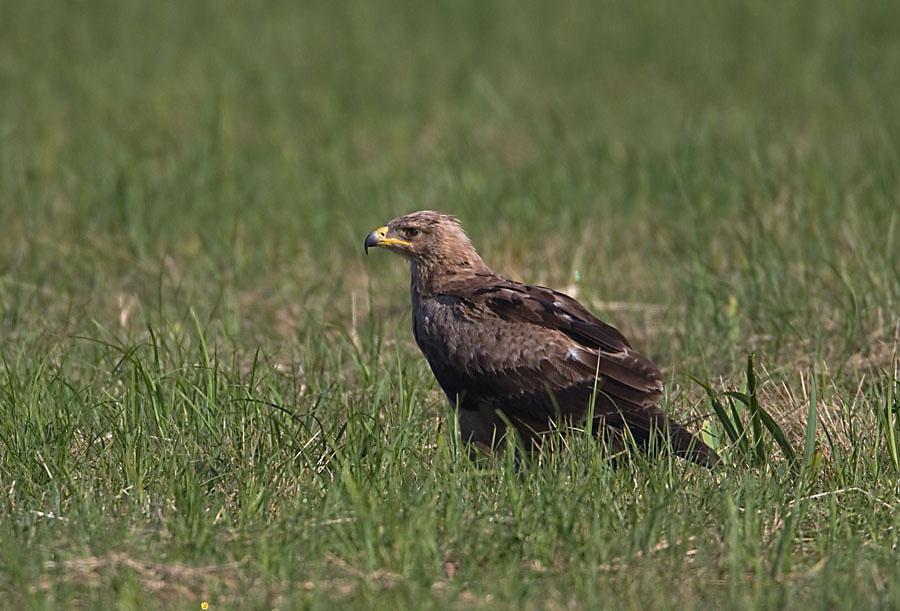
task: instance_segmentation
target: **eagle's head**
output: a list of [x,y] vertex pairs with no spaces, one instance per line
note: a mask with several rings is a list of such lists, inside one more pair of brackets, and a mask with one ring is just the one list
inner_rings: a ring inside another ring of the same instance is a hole
[[370,247],[380,247],[399,254],[416,263],[428,265],[484,265],[456,217],[434,211],[418,211],[393,219],[387,225],[377,228],[366,236],[364,246],[367,252]]

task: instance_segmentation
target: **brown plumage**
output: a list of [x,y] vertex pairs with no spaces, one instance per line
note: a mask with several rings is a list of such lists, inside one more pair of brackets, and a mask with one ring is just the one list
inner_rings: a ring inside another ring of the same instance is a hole
[[719,462],[715,452],[682,426],[666,417],[658,406],[664,390],[661,373],[649,360],[633,350],[620,331],[598,319],[571,297],[548,288],[513,282],[492,271],[483,261],[454,217],[431,211],[419,211],[395,219],[366,236],[365,247],[379,246],[405,256],[411,263],[412,322],[415,339],[452,406],[458,410],[461,433],[465,440],[493,448],[503,436],[509,421],[527,445],[540,446],[541,435],[562,424],[583,424],[592,404],[596,430],[619,438],[626,429],[638,444],[646,448],[654,438],[669,442],[676,454],[708,467]]

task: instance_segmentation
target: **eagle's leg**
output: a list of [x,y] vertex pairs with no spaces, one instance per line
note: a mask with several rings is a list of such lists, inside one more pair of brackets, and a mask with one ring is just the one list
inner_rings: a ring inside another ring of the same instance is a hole
[[506,431],[506,425],[492,410],[482,406],[479,410],[465,409],[457,410],[460,432],[463,441],[489,454],[500,445]]
[[472,448],[491,455],[508,443],[512,443],[515,449],[516,464],[525,457],[541,449],[542,435],[548,430],[548,426],[521,418],[511,418],[494,403],[485,401],[478,404],[478,409],[457,409],[462,440]]

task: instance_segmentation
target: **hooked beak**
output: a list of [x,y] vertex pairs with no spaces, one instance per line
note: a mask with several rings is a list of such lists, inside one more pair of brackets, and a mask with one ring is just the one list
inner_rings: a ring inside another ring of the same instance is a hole
[[376,229],[367,235],[364,242],[364,248],[367,255],[368,249],[371,247],[408,246],[412,244],[408,241],[396,238],[391,238],[387,237],[389,229],[386,225]]
[[379,246],[380,242],[385,239],[388,230],[388,226],[383,226],[374,230],[367,235],[364,242],[364,248],[367,255],[368,253],[368,249],[371,247],[375,247]]

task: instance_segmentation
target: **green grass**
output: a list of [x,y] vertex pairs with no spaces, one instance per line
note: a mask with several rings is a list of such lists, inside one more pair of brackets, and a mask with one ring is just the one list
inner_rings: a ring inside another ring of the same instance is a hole
[[[654,608],[900,608],[900,318],[900,12],[895,3],[367,2],[37,2],[0,3],[0,606],[24,607],[225,608],[377,607]],[[591,440],[574,437],[568,451],[515,469],[510,455],[473,464],[457,442],[448,408],[411,339],[406,264],[382,252],[364,258],[361,243],[368,230],[403,212],[433,207],[459,215],[488,263],[512,277],[569,290],[666,369],[668,410],[721,444],[727,465],[713,474],[666,457],[611,466]],[[797,462],[788,462],[772,431],[781,431]]]

